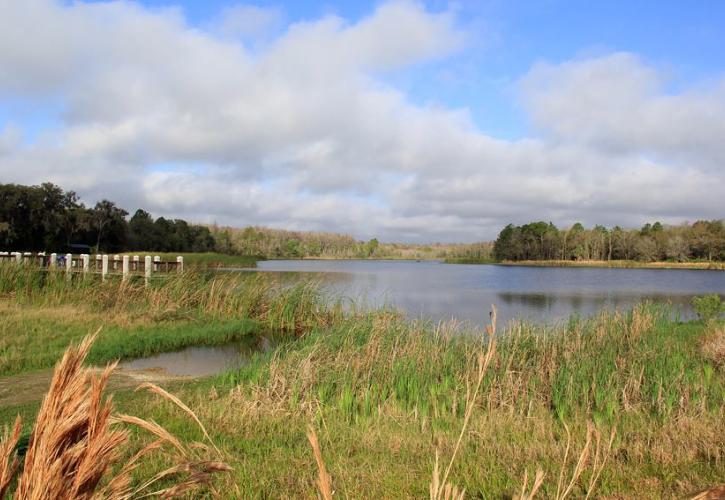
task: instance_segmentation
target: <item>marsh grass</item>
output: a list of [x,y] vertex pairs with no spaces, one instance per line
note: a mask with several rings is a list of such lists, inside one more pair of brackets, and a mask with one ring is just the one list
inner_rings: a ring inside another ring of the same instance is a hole
[[[307,419],[313,419],[328,438],[325,445],[332,468],[330,473],[340,494],[356,497],[382,495],[392,486],[415,496],[430,494],[421,477],[430,476],[431,456],[457,456],[447,480],[442,469],[438,489],[448,483],[472,496],[491,496],[491,492],[531,494],[522,479],[530,471],[540,469],[546,480],[533,479],[543,497],[587,497],[598,487],[606,494],[626,492],[658,496],[685,495],[708,483],[724,482],[722,463],[725,458],[725,380],[713,373],[713,363],[700,353],[701,323],[673,323],[666,308],[644,304],[627,313],[607,312],[554,329],[516,322],[496,337],[496,354],[481,377],[479,397],[473,399],[480,374],[480,356],[486,333],[463,335],[452,326],[405,322],[391,314],[373,313],[318,330],[276,352],[261,355],[239,370],[217,377],[211,383],[228,394],[210,405],[221,413],[219,420],[272,453],[275,448],[260,443],[244,430],[243,419],[263,425],[262,435],[278,432],[280,443],[294,438],[280,428],[280,417],[303,434]],[[405,475],[405,484],[394,478],[402,462],[417,475]],[[467,417],[470,437],[457,448],[460,430]],[[279,471],[288,470],[273,458],[263,462]],[[277,486],[298,476],[289,470],[283,474]],[[285,445],[285,455],[297,456],[296,448]],[[364,485],[368,466],[374,485]],[[307,483],[296,486],[305,492]]]
[[283,286],[266,276],[257,274],[207,272],[194,270],[153,279],[147,287],[140,278],[124,282],[116,276],[103,282],[96,276],[68,275],[61,271],[47,272],[31,265],[0,264],[0,305],[4,318],[0,328],[0,376],[52,366],[70,341],[79,341],[92,327],[104,326],[103,332],[89,355],[89,361],[98,363],[180,349],[192,345],[214,345],[256,336],[299,336],[315,327],[324,327],[338,321],[343,315],[341,303],[325,301],[319,288],[313,283]]
[[[722,326],[673,322],[669,310],[646,303],[625,313],[608,311],[551,328],[515,321],[494,336],[482,330],[461,331],[460,325],[406,321],[392,310],[361,312],[327,304],[315,286],[285,287],[264,277],[190,273],[143,287],[143,283],[46,281],[26,270],[27,276],[12,275],[4,281],[24,285],[15,290],[5,284],[5,302],[19,311],[18,330],[25,330],[49,313],[48,322],[63,323],[67,310],[85,311],[86,318],[111,318],[122,331],[177,324],[181,336],[184,322],[253,320],[262,328],[278,328],[297,340],[282,343],[273,351],[257,354],[244,366],[214,377],[177,387],[235,470],[221,481],[220,491],[228,497],[262,497],[281,492],[291,497],[317,497],[324,476],[337,496],[355,498],[423,497],[431,494],[431,477],[436,469],[443,496],[500,497],[584,498],[593,496],[639,498],[682,497],[725,480],[725,383],[710,335]],[[141,394],[117,394],[120,408],[142,409],[141,418],[155,421],[182,439],[201,440],[205,436],[176,409]],[[148,461],[134,475],[134,485],[166,469],[164,461]],[[481,356],[494,338],[496,349],[482,373]],[[310,453],[310,441],[305,437],[312,422],[320,453]]]

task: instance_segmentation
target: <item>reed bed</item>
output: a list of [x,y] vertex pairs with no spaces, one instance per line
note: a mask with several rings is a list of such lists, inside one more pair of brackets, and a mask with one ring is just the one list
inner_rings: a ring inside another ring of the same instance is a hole
[[130,312],[136,314],[159,314],[172,312],[201,315],[205,317],[244,318],[256,319],[273,329],[288,331],[299,334],[315,326],[329,325],[342,314],[342,307],[336,303],[330,304],[322,298],[320,287],[315,283],[303,283],[290,286],[282,286],[266,275],[254,273],[220,273],[213,271],[192,270],[153,278],[147,287],[140,276],[123,281],[117,276],[109,277],[104,283],[95,275],[73,274],[69,276],[63,270],[49,271],[30,265],[17,265],[13,263],[0,263],[0,297],[11,298],[22,304],[55,305],[73,303],[86,305],[109,312]]
[[144,356],[194,345],[208,345],[273,336],[288,338],[300,336],[314,328],[332,325],[343,317],[343,308],[340,302],[328,302],[315,282],[288,286],[277,282],[270,276],[253,273],[221,273],[195,270],[154,278],[147,287],[141,278],[123,281],[118,277],[112,277],[103,282],[95,275],[74,274],[70,277],[62,271],[49,272],[30,265],[0,264],[0,311],[5,320],[0,326],[0,376],[52,366],[69,343],[80,340],[90,330],[104,325],[103,332],[90,353],[89,360],[95,363]]
[[[438,497],[509,495],[528,499],[532,491],[544,498],[591,498],[597,486],[603,495],[650,497],[683,497],[707,485],[725,482],[725,378],[700,350],[703,324],[671,322],[668,310],[645,304],[627,313],[604,312],[590,319],[551,329],[518,321],[496,336],[495,354],[481,372],[481,357],[490,339],[486,332],[462,334],[455,325],[408,323],[389,313],[372,313],[311,334],[232,373],[215,378],[214,385],[230,391],[206,409],[217,414],[219,423],[273,455],[275,447],[255,440],[249,420],[261,434],[280,433],[279,442],[295,441],[291,430],[281,429],[282,423],[301,434],[311,418],[320,429],[333,485],[345,497],[390,495],[390,488],[398,488],[392,496],[422,496],[436,490]],[[277,471],[281,480],[268,479],[269,484],[278,486],[300,478],[275,459],[257,457],[264,465]],[[433,488],[423,480],[435,469],[435,455],[456,457],[452,467],[440,468]],[[315,485],[306,482],[296,485],[300,493]],[[469,437],[460,442],[462,424]],[[293,446],[286,457],[297,456]]]
[[[721,363],[722,323],[676,322],[665,308],[643,304],[627,312],[604,312],[586,320],[575,319],[553,328],[516,321],[499,330],[462,330],[460,324],[409,322],[393,311],[359,312],[328,303],[315,285],[285,287],[263,276],[186,273],[144,286],[142,282],[91,282],[17,269],[0,269],[0,293],[23,310],[84,305],[90,315],[106,315],[155,324],[186,317],[224,322],[251,318],[261,326],[287,332],[296,339],[255,357],[245,366],[179,389],[200,420],[209,423],[209,434],[234,469],[219,494],[225,497],[262,497],[279,494],[296,497],[402,498],[406,497],[617,498],[682,498],[725,481],[725,372]],[[117,397],[123,408],[143,409],[142,419],[152,420],[188,439],[196,439],[186,416],[166,404],[138,395]],[[136,487],[165,469],[164,464],[152,461],[140,465],[132,482]],[[0,464],[0,472],[13,468],[11,458]]]

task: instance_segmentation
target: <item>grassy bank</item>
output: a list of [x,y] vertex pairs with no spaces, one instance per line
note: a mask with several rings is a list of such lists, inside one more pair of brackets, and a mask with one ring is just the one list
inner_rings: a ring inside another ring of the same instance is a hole
[[644,262],[628,260],[612,260],[608,261],[590,260],[581,260],[577,261],[569,260],[524,260],[522,261],[502,261],[497,263],[501,265],[518,266],[553,267],[586,267],[609,268],[634,268],[657,269],[694,269],[717,270],[725,270],[725,262]]
[[185,265],[189,266],[206,267],[247,268],[252,268],[256,267],[256,262],[261,259],[260,257],[239,255],[230,255],[212,252],[200,253],[190,253],[176,252],[164,253],[145,251],[130,251],[123,254],[126,255],[148,255],[159,256],[165,261],[175,261],[177,256],[183,256]]
[[90,361],[100,363],[119,358],[130,358],[175,350],[192,345],[219,344],[253,335],[298,335],[316,325],[331,324],[340,313],[338,306],[327,306],[315,286],[305,284],[289,287],[278,287],[269,276],[240,273],[221,274],[192,271],[171,274],[151,281],[147,287],[141,278],[123,282],[117,277],[101,282],[96,275],[73,275],[70,280],[63,272],[47,272],[34,267],[10,263],[0,265],[0,312],[4,320],[0,323],[0,376],[52,366],[70,342],[76,342],[92,331],[103,328],[89,356]]
[[[559,498],[571,482],[570,498],[583,498],[588,494],[610,498],[681,498],[703,487],[725,482],[725,335],[722,324],[675,323],[662,308],[643,305],[626,314],[610,313],[552,328],[516,322],[495,335],[495,351],[485,372],[480,371],[481,358],[489,351],[489,336],[482,331],[461,333],[451,325],[411,323],[388,311],[343,314],[320,303],[313,289],[277,289],[273,283],[234,276],[172,276],[164,286],[71,283],[7,274],[0,280],[2,303],[18,317],[1,337],[18,336],[18,345],[29,345],[32,339],[51,339],[55,328],[78,316],[78,332],[87,316],[90,332],[95,314],[134,312],[143,329],[188,318],[212,319],[220,325],[250,318],[266,328],[283,328],[298,339],[256,357],[244,367],[207,379],[170,386],[201,418],[234,471],[216,485],[225,496],[317,498],[317,466],[305,434],[310,424],[316,429],[335,495],[344,498],[403,498],[427,496],[437,454],[444,471],[454,456],[448,479],[474,498],[508,498],[519,494],[526,476],[530,484],[538,468],[545,476],[537,498]],[[114,397],[122,411],[152,419],[186,440],[201,440],[199,430],[171,404],[141,393],[121,392]],[[134,478],[148,477],[165,466],[164,461],[143,461]],[[33,334],[36,318],[52,312],[57,316]],[[0,416],[7,423],[14,409],[2,408]],[[27,405],[17,409],[31,416],[35,406]],[[178,322],[177,336],[186,329]]]
[[498,262],[496,260],[490,259],[466,258],[447,258],[442,261],[447,264],[494,264]]

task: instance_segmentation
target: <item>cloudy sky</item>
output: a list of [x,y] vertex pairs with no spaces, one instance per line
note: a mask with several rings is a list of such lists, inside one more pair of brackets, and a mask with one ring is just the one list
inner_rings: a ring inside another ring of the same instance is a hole
[[32,184],[51,181],[78,192],[88,204],[108,197],[130,211],[142,206],[154,214],[238,226],[257,224],[290,229],[342,231],[360,238],[378,237],[388,241],[473,241],[493,238],[503,225],[541,219],[555,222],[636,226],[653,219],[671,223],[725,217],[725,2],[520,0],[343,2],[318,1],[238,3],[222,1],[75,2],[54,0],[0,0],[0,182]]

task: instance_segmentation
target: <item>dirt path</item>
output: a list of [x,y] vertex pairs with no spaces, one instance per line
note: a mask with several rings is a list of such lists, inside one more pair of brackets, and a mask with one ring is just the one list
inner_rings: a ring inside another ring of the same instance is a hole
[[[0,407],[8,407],[41,401],[48,389],[53,371],[53,369],[46,369],[37,371],[4,377],[0,378]],[[112,375],[109,381],[108,389],[112,391],[127,388],[133,388],[146,381],[157,383],[182,380],[190,380],[190,377],[169,376],[157,370],[130,371],[117,369]]]

